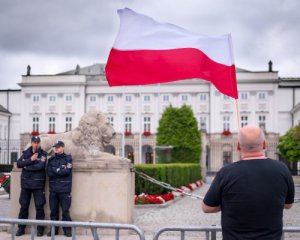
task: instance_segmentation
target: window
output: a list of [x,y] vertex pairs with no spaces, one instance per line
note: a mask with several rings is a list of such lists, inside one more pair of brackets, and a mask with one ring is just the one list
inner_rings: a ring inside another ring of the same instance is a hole
[[230,131],[230,116],[223,116],[223,131]]
[[229,96],[225,95],[223,95],[223,99],[225,100],[229,100],[231,98]]
[[242,115],[241,118],[241,127],[243,127],[247,125],[248,123],[248,116],[244,115]]
[[264,130],[266,130],[266,116],[264,115],[259,115],[258,118],[258,123],[260,128]]
[[0,125],[0,139],[2,139],[2,125]]
[[267,98],[267,92],[258,92],[258,99],[261,100],[266,100]]
[[145,102],[149,102],[150,100],[150,95],[144,95],[144,100]]
[[67,132],[72,130],[72,117],[66,117],[65,120],[65,131]]
[[151,117],[144,117],[144,132],[151,132]]
[[32,122],[32,127],[33,125],[32,130],[38,132],[39,132],[39,117],[33,117]]
[[72,100],[72,95],[67,95],[66,94],[65,99],[67,102],[71,102]]
[[186,102],[188,100],[188,96],[186,95],[181,95],[181,100],[182,102]]
[[48,99],[49,99],[50,102],[55,102],[56,100],[56,96],[52,95],[50,95]]
[[49,117],[49,132],[55,132],[55,117]]
[[38,95],[34,95],[33,97],[32,95],[32,101],[35,102],[39,102],[40,97]]
[[203,102],[207,101],[207,94],[200,94],[200,101]]
[[132,100],[132,96],[130,95],[126,95],[125,98],[126,103],[127,102],[131,102]]
[[106,117],[108,118],[108,120],[113,128],[114,124],[114,118],[115,117],[111,116]]
[[6,126],[4,126],[4,139],[7,139],[8,135],[8,127]]
[[110,95],[108,95],[107,98],[107,102],[113,102],[114,100],[114,96]]
[[239,92],[239,98],[242,100],[247,100],[248,98],[248,92]]
[[206,127],[207,120],[206,116],[200,116],[200,130],[202,130],[206,131],[207,129],[207,125]]
[[165,102],[169,102],[170,97],[168,96],[170,95],[163,95],[163,101]]
[[96,102],[97,98],[95,95],[91,95],[90,97],[89,95],[89,101],[92,102]]
[[233,147],[229,144],[225,144],[222,146],[223,158],[223,164],[224,166],[231,163],[232,161],[232,157]]
[[132,117],[125,117],[125,132],[132,132]]

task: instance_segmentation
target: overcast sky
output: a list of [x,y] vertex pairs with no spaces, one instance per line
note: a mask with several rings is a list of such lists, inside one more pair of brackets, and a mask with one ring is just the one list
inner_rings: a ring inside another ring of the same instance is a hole
[[210,35],[217,35],[227,33],[232,33],[235,62],[236,66],[252,71],[267,70],[267,64],[269,60],[273,60],[273,69],[279,71],[279,77],[300,77],[300,0],[253,0],[249,1],[235,0],[117,0],[53,0],[49,1],[33,0],[0,0],[0,89],[13,88],[19,88],[18,84],[21,80],[21,76],[26,74],[27,64],[31,65],[31,74],[54,74],[74,69],[77,64],[82,67],[98,63],[105,63],[119,28],[119,18],[116,11],[121,8],[128,7],[140,13],[145,14],[160,22],[169,22],[180,26],[194,32]]

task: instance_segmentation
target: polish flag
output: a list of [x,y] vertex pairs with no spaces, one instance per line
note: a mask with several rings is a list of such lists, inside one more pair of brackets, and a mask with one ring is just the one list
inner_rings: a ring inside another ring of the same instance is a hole
[[135,85],[155,84],[194,78],[200,78],[211,82],[222,93],[236,99],[238,98],[236,80],[235,66],[233,59],[231,39],[230,34],[217,36],[206,36],[190,32],[180,27],[167,23],[160,23],[147,16],[135,12],[130,9],[126,8],[118,11],[120,18],[120,29],[112,49],[111,49],[106,68],[106,76],[110,86]]

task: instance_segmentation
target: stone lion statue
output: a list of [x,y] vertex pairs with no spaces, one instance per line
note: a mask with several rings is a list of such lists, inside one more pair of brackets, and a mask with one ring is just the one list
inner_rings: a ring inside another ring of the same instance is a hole
[[124,160],[128,161],[130,160],[117,156],[113,155],[109,153],[103,152],[105,144],[109,144],[111,140],[114,136],[116,134],[113,128],[104,114],[98,111],[92,111],[83,115],[80,120],[79,126],[71,131],[65,133],[57,134],[44,134],[40,135],[41,141],[41,147],[50,154],[53,154],[53,150],[52,146],[59,140],[63,141],[65,144],[65,153],[71,154],[74,160],[83,160],[93,158],[99,160]]

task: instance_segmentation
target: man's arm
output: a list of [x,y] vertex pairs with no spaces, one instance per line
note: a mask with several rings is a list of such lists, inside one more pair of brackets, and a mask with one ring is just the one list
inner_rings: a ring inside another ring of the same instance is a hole
[[285,204],[284,207],[284,209],[289,209],[294,205],[292,204]]
[[221,211],[221,207],[220,206],[212,207],[211,207],[207,205],[203,202],[202,203],[202,209],[204,213],[216,213],[220,211]]
[[48,168],[48,175],[51,176],[64,176],[69,175],[72,171],[72,159],[71,155],[66,155],[66,165],[62,165],[58,167],[52,167],[54,166]]
[[220,211],[221,211],[221,195],[220,172],[218,172],[215,177],[203,200],[202,205],[202,209],[204,213],[216,213]]
[[284,208],[285,209],[290,209],[293,205],[295,194],[295,185],[291,174],[287,167],[284,164],[286,171],[287,177],[288,189],[285,201]]
[[32,164],[33,162],[31,158],[33,156],[29,157],[28,158],[29,152],[28,154],[29,149],[25,150],[21,156],[17,161],[17,167],[19,168],[23,168]]

